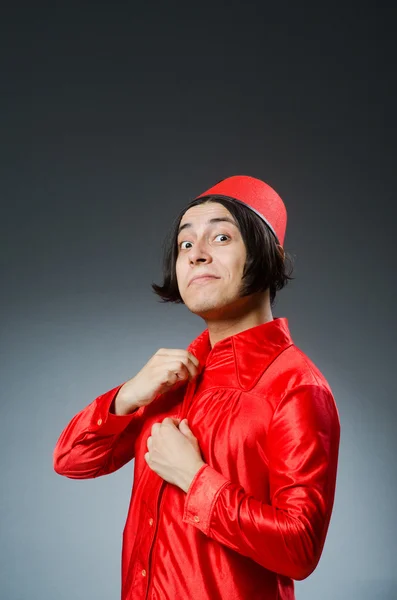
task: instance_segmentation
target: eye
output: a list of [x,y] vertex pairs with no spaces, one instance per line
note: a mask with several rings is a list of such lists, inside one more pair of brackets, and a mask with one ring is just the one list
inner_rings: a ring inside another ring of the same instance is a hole
[[180,248],[182,248],[182,244],[186,243],[190,243],[192,242],[188,242],[182,241],[179,245]]
[[[191,244],[191,242],[185,240],[185,241],[180,242],[179,244],[179,248],[183,249],[182,246],[182,244],[186,243]],[[223,236],[221,237],[226,237],[230,239],[230,238],[231,237],[226,234],[219,234],[215,237]]]
[[229,236],[226,234],[219,234],[215,237],[223,236],[224,237],[228,237],[230,240],[230,236]]

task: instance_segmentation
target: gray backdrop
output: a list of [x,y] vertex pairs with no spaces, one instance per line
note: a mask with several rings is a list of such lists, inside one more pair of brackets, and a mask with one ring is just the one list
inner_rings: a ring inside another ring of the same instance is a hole
[[73,416],[99,395],[136,374],[159,347],[185,348],[206,325],[183,305],[160,305],[149,284],[161,281],[162,243],[177,211],[221,178],[243,173],[264,179],[278,191],[289,210],[285,249],[295,257],[294,280],[279,294],[273,316],[287,316],[293,340],[316,363],[331,384],[341,417],[341,440],[335,505],[322,558],[313,575],[296,585],[297,600],[367,600],[396,598],[396,469],[395,300],[394,115],[392,33],[389,15],[351,7],[312,9],[285,2],[278,8],[261,3],[181,7],[178,11],[167,3],[141,6],[126,3],[14,5],[2,17],[1,172],[2,349],[1,372],[1,598],[5,600],[107,600],[119,598],[122,531],[126,517],[133,475],[133,461],[112,475],[92,480],[69,480],[53,472],[52,455],[58,436]]

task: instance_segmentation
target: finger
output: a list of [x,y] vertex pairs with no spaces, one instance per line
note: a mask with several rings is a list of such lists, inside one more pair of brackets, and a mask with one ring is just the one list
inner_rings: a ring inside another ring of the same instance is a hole
[[187,350],[181,349],[160,348],[156,354],[167,356],[175,356],[179,358],[186,358],[198,368],[200,363],[196,356]]
[[174,417],[167,417],[163,420],[163,424],[166,419],[167,419],[167,422],[171,422],[175,425],[178,426],[180,424],[181,420],[180,418]]
[[162,424],[167,425],[172,425],[177,426],[179,423],[180,419],[168,417],[166,417],[162,422]]
[[192,362],[198,367],[200,366],[200,362],[199,361],[195,355],[188,351],[187,352],[189,357]]
[[149,449],[149,450],[151,449],[152,441],[152,436],[149,436],[147,440],[147,446]]
[[196,439],[187,422],[186,420],[182,421],[179,427],[179,428],[183,433],[186,436],[193,440]]
[[151,434],[152,436],[156,434],[160,428],[161,424],[159,423],[154,423],[152,426],[151,430]]
[[196,376],[197,372],[197,367],[187,358],[183,357],[172,363],[169,363],[170,368],[172,366],[173,370],[177,375],[179,379],[183,380],[188,379],[192,379]]

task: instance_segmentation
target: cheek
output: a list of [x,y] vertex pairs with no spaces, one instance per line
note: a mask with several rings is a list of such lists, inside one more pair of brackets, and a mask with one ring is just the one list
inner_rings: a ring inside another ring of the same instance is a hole
[[241,275],[243,272],[246,261],[246,253],[245,248],[242,248],[238,258],[237,265],[238,263],[238,270]]
[[183,268],[181,264],[177,261],[175,265],[175,269],[177,281],[179,282],[183,281]]
[[245,262],[245,259],[240,256],[234,256],[230,261],[228,265],[228,269],[230,273],[233,278],[240,277],[243,271]]

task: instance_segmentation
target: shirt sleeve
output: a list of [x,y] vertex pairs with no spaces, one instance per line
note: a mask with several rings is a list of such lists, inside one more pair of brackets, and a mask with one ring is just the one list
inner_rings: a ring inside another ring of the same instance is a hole
[[[185,498],[183,521],[192,524],[208,536],[245,556],[249,557],[267,569],[297,580],[306,579],[316,567],[322,552],[334,502],[340,434],[340,425],[338,411],[332,395],[327,389],[314,385],[302,385],[287,393],[277,406],[268,429],[266,453],[268,458],[270,504],[256,498],[207,464],[202,466],[192,481]],[[260,468],[259,464],[246,467]]]
[[135,451],[135,441],[140,431],[144,417],[145,407],[141,407],[126,415],[117,415],[110,412],[112,403],[123,383],[100,396],[74,416],[59,437],[53,452],[53,467],[58,474],[75,479],[84,479],[97,477],[114,472],[133,458]]

